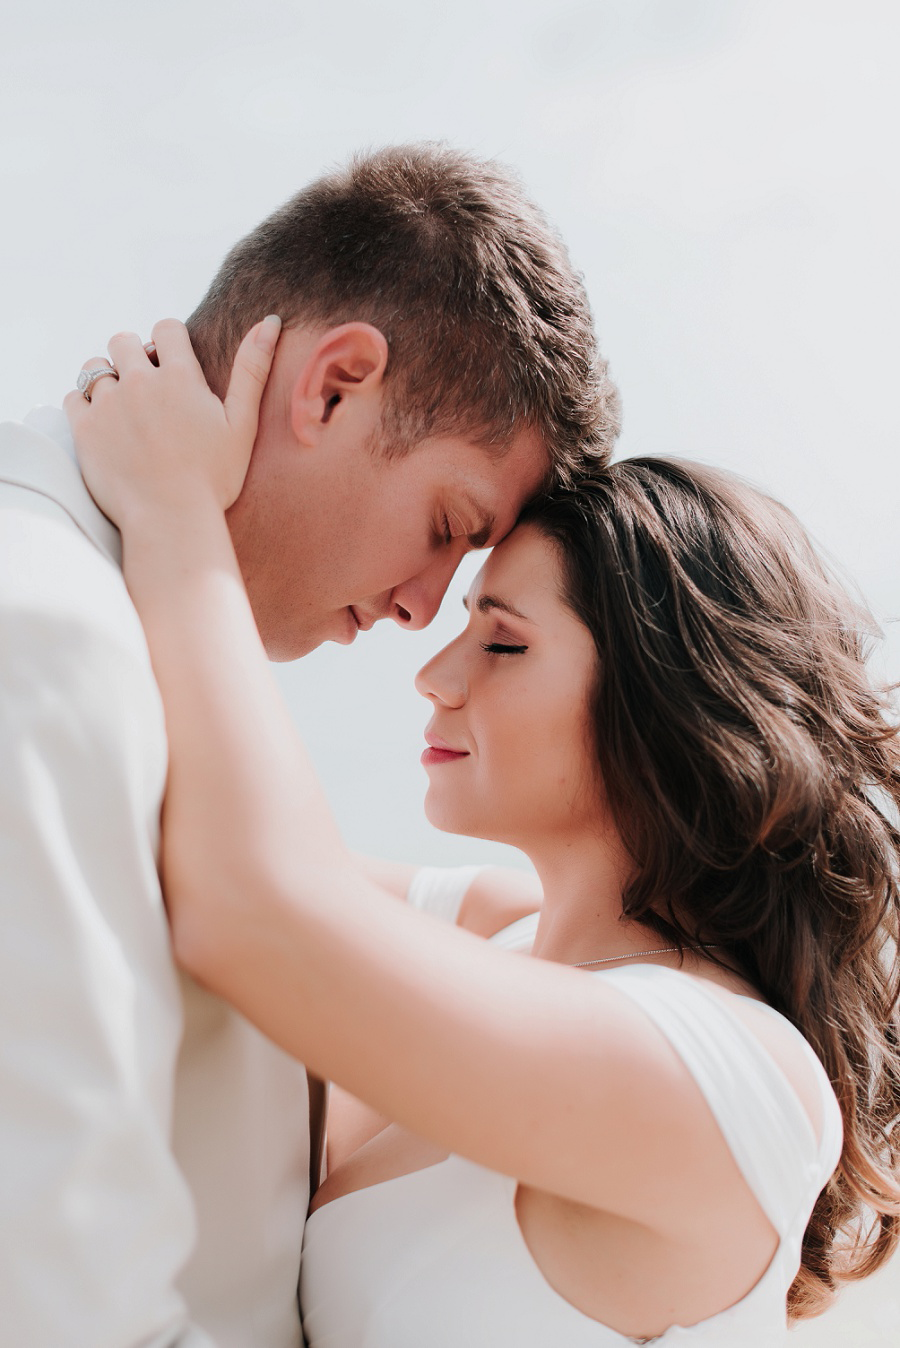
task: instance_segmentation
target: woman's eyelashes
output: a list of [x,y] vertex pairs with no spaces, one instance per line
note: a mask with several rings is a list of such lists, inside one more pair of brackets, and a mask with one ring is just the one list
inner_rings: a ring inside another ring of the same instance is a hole
[[480,642],[482,650],[489,654],[502,655],[512,655],[521,654],[527,651],[527,645],[523,645],[508,643],[500,641],[488,642],[490,643]]

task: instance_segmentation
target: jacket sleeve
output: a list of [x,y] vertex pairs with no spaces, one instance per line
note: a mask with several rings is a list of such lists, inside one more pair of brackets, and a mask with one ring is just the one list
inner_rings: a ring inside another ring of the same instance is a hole
[[[65,545],[56,558],[53,585],[33,581],[42,561],[19,548],[13,554],[24,584],[0,576],[0,1263],[1,1341],[22,1348],[211,1348],[208,1337],[192,1324],[174,1283],[193,1243],[193,1204],[169,1146],[172,1083],[181,1027],[181,1007],[156,869],[159,812],[166,767],[162,713],[140,632],[115,568],[77,537],[67,566]],[[4,571],[11,552],[0,546]]]

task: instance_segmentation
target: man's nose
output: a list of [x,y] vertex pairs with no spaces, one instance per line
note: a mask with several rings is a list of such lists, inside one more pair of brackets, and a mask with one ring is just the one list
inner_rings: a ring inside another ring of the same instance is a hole
[[393,588],[390,598],[390,616],[401,626],[409,630],[419,630],[429,625],[437,613],[444,595],[464,553],[455,549],[436,559],[414,577]]

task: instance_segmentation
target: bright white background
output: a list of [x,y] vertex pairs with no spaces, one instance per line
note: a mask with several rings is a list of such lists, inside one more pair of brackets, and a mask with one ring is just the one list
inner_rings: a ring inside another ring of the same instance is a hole
[[[101,352],[111,331],[126,327],[146,332],[158,316],[188,314],[230,244],[306,181],[357,147],[420,138],[442,138],[513,163],[563,232],[587,282],[602,340],[625,399],[624,453],[678,453],[729,465],[786,498],[865,591],[882,620],[900,616],[900,575],[897,380],[897,58],[900,18],[891,0],[514,0],[343,0],[342,5],[281,0],[153,0],[145,5],[121,0],[32,0],[7,9],[0,60],[0,179],[4,186],[0,247],[3,415],[20,416],[33,402],[61,400],[85,356]],[[460,624],[459,584],[432,629],[413,635],[377,628],[348,650],[328,647],[278,675],[313,749],[348,838],[359,847],[399,857],[443,861],[499,857],[501,849],[436,835],[421,819],[424,777],[417,763],[427,711],[410,687],[414,670]],[[900,1343],[900,1299],[888,1276],[791,1341],[854,1348]],[[887,668],[900,678],[900,642],[894,637]]]

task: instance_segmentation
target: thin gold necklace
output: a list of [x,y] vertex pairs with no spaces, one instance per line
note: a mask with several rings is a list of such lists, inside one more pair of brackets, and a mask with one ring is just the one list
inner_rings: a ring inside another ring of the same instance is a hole
[[[631,960],[669,953],[675,953],[679,951],[679,947],[668,947],[638,952],[577,963],[570,967],[586,967],[624,960]],[[707,944],[699,946],[684,947],[685,950],[705,950],[719,947],[713,944]]]

